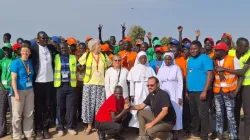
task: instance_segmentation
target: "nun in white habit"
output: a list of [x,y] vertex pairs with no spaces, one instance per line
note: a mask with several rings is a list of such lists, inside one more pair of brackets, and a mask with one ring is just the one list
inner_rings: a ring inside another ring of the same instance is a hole
[[[139,52],[136,58],[134,65],[130,71],[127,79],[130,83],[130,94],[132,102],[132,104],[137,105],[143,103],[149,93],[147,86],[147,82],[149,77],[153,76],[157,76],[156,75],[154,71],[149,65],[146,53],[144,51],[140,51],[142,52]],[[133,110],[131,111],[132,115],[132,119],[130,121],[129,126],[132,127],[139,128],[139,125],[137,117],[137,111]],[[144,108],[147,109],[151,109],[148,107]]]
[[173,53],[169,52],[164,54],[164,62],[158,72],[157,77],[159,80],[160,84],[160,88],[168,93],[170,97],[172,103],[176,113],[176,124],[173,129],[174,130],[179,130],[183,129],[182,122],[182,113],[183,109],[182,102],[183,81],[182,71],[181,71],[180,67],[176,65],[174,61],[174,57]]

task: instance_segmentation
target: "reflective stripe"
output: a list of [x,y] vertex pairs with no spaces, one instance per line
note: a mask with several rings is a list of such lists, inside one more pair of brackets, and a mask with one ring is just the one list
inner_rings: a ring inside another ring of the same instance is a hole
[[[227,83],[227,87],[223,87],[221,88],[226,88],[231,87],[237,84],[237,81],[232,82],[234,83],[228,84]],[[221,85],[216,83],[214,83],[214,86],[217,87],[221,87]]]
[[59,78],[54,78],[54,81],[61,81],[61,79]]
[[90,76],[90,74],[86,73],[85,72],[85,76]]
[[[223,76],[227,79],[231,78],[230,79],[235,77],[235,75],[226,75],[225,77],[225,75]],[[215,79],[219,79],[221,78],[217,75],[216,74]]]
[[86,70],[91,70],[92,67],[90,67],[86,66]]
[[61,70],[55,70],[55,73],[61,73]]
[[245,79],[250,79],[250,76],[246,76]]
[[70,74],[76,74],[76,72],[74,71],[70,71]]

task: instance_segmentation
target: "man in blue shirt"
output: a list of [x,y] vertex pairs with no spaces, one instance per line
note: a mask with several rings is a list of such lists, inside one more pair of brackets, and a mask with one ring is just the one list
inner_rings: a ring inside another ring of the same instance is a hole
[[188,61],[187,64],[187,87],[189,94],[190,110],[192,118],[192,122],[193,126],[192,134],[196,136],[200,136],[202,140],[204,139],[208,139],[208,134],[210,130],[209,123],[209,98],[210,94],[209,89],[212,83],[213,77],[213,61],[206,55],[201,53],[202,46],[200,42],[198,41],[194,41],[191,43],[190,52],[191,56]]

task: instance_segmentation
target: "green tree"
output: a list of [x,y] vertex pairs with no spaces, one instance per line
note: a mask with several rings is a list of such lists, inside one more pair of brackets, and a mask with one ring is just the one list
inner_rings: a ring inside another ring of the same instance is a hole
[[161,43],[162,45],[166,45],[167,46],[170,41],[172,38],[173,37],[162,37],[161,39]]
[[134,26],[130,27],[128,34],[129,38],[130,36],[132,40],[132,44],[135,45],[136,40],[140,39],[140,40],[144,41],[144,39],[146,32],[141,26],[133,25]]

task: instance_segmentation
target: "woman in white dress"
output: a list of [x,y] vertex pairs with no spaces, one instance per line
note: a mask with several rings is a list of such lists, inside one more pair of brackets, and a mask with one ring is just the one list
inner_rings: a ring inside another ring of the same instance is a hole
[[[134,65],[130,71],[127,79],[130,83],[130,93],[132,104],[136,105],[139,104],[143,103],[149,93],[147,86],[147,82],[149,77],[153,76],[157,76],[156,75],[154,71],[149,65],[146,53],[144,51],[140,51],[142,52],[139,52],[136,58]],[[131,111],[132,115],[132,119],[130,121],[129,126],[132,127],[139,128],[139,126],[137,116],[137,111],[133,110]],[[145,108],[148,109],[150,108]]]
[[122,68],[121,65],[121,56],[119,55],[114,55],[113,58],[113,67],[111,67],[106,71],[105,78],[105,83],[106,99],[108,99],[114,92],[115,87],[118,85],[120,85],[123,89],[123,96],[127,101],[128,99],[128,87],[127,82],[128,70],[126,68]]
[[182,122],[182,113],[183,109],[182,102],[183,80],[182,72],[179,66],[176,65],[174,61],[174,57],[173,53],[169,52],[164,54],[164,62],[158,72],[157,77],[159,79],[160,83],[160,88],[168,93],[171,99],[171,101],[175,110],[176,114],[176,124],[173,129],[173,130],[177,130],[177,131],[174,131],[174,139],[179,139],[178,136],[178,129],[179,130],[183,129]]

